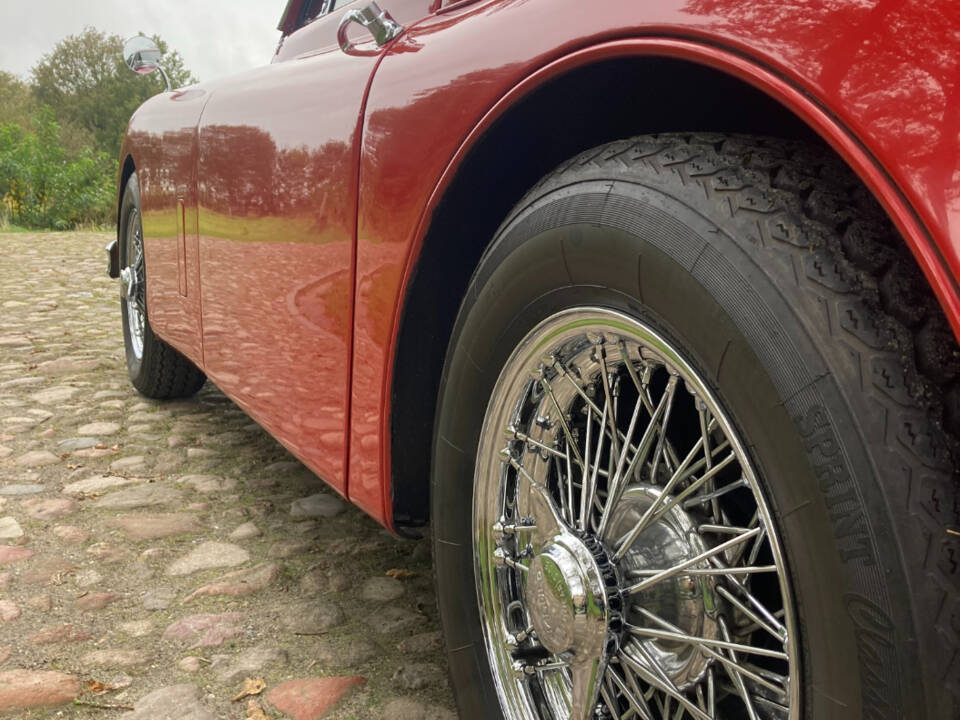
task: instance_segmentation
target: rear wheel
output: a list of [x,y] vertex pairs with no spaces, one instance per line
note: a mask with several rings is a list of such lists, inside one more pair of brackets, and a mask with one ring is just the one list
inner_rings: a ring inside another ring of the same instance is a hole
[[[472,281],[453,334],[440,392],[432,493],[438,592],[454,684],[463,718],[747,718],[954,717],[957,650],[957,554],[958,494],[952,435],[944,430],[942,398],[956,378],[956,345],[934,308],[913,331],[904,326],[883,290],[898,253],[882,218],[829,159],[808,148],[757,138],[665,136],[617,142],[573,159],[531,191],[505,222]],[[910,296],[930,304],[922,285]]]
[[136,176],[131,176],[127,182],[121,206],[119,256],[120,265],[121,309],[126,360],[132,384],[142,395],[158,399],[186,397],[198,391],[205,381],[205,375],[188,359],[154,334],[150,326],[147,308],[147,281],[138,184]]

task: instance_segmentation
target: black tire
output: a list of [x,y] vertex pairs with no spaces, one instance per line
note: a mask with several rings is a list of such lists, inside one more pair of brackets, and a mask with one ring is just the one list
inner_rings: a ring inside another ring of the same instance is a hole
[[531,328],[555,312],[578,305],[602,306],[632,315],[671,339],[710,383],[746,440],[775,511],[789,566],[800,630],[803,718],[958,718],[960,712],[960,538],[946,531],[960,527],[957,439],[944,426],[945,407],[956,394],[958,347],[928,288],[884,215],[845,167],[823,150],[789,142],[749,137],[660,135],[615,142],[576,156],[540,182],[505,220],[472,279],[452,335],[439,394],[433,453],[432,517],[438,598],[460,716],[465,719],[502,718],[484,646],[475,589],[471,507],[475,458],[487,401],[507,357]]
[[[150,326],[146,302],[146,292],[144,286],[142,302],[144,320],[143,325],[142,351],[139,357],[134,348],[134,341],[127,300],[121,297],[121,306],[126,362],[132,384],[144,396],[156,399],[167,399],[188,397],[196,393],[204,384],[206,377],[191,361],[154,334]],[[138,230],[142,234],[140,222],[140,198],[136,175],[130,177],[125,188],[120,211],[119,261],[122,269],[128,265],[129,234]],[[143,274],[146,283],[146,269],[144,263]]]

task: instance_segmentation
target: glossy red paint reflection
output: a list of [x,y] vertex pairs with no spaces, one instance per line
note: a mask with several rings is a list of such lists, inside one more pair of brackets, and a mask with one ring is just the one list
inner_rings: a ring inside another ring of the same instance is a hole
[[[209,94],[204,90],[195,88],[156,96],[143,105],[132,117],[122,156],[132,153],[137,157],[137,177],[140,190],[145,259],[150,278],[147,300],[152,328],[196,363],[203,364],[200,324],[200,294],[197,231],[196,163],[197,153],[196,124]],[[178,217],[178,203],[183,205],[183,213]]]
[[[960,17],[949,4],[910,0],[866,0],[857,3],[809,0],[671,0],[638,4],[619,0],[502,0],[438,3],[434,0],[385,0],[381,3],[407,30],[379,56],[349,56],[334,45],[341,9],[285,38],[270,67],[179,94],[156,97],[137,111],[125,146],[135,161],[143,195],[151,321],[162,336],[199,363],[222,388],[326,480],[381,522],[390,525],[390,402],[393,360],[404,295],[434,209],[471,146],[497,117],[537,85],[578,65],[624,55],[661,55],[705,64],[739,77],[783,103],[834,146],[881,200],[915,253],[958,332],[960,311],[956,279],[960,273],[960,116],[955,112],[960,74]],[[176,201],[184,201],[184,238],[178,255]],[[364,43],[364,30],[353,27],[350,40]],[[178,292],[185,273],[187,296]]]
[[[585,3],[574,0],[505,0],[466,6],[417,26],[393,46],[375,76],[367,103],[359,201],[355,355],[379,358],[380,383],[354,372],[349,497],[368,512],[389,514],[390,484],[390,386],[404,379],[391,377],[404,288],[415,267],[419,245],[429,226],[430,215],[470,145],[493,120],[528,89],[577,64],[619,55],[644,54],[680,57],[707,64],[747,80],[790,107],[831,143],[879,196],[914,250],[959,332],[960,312],[955,279],[960,271],[958,115],[949,111],[960,79],[960,18],[944,4],[877,0],[863,3],[785,2],[778,0],[695,0],[638,4],[609,0]],[[369,320],[384,307],[396,308],[390,331]],[[928,30],[936,34],[937,44],[923,43]]]

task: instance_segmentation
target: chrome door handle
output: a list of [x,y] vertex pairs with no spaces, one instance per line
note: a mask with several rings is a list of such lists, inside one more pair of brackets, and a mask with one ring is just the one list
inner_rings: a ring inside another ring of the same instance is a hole
[[366,28],[371,34],[378,47],[381,47],[399,35],[404,30],[403,26],[397,23],[386,10],[382,10],[376,2],[370,2],[361,9],[353,9],[346,12],[339,23],[337,36],[340,47],[347,54],[377,54],[373,51],[359,51],[347,38],[346,32],[349,24],[355,22]]

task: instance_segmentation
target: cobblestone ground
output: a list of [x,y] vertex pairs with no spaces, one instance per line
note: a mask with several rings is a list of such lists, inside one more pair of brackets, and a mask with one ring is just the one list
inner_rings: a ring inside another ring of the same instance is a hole
[[0,712],[19,717],[131,718],[135,720],[238,718],[454,718],[440,641],[427,542],[398,541],[357,510],[346,505],[210,383],[193,399],[168,403],[145,400],[126,382],[117,285],[105,276],[102,248],[110,235],[86,233],[0,235],[0,675]]

